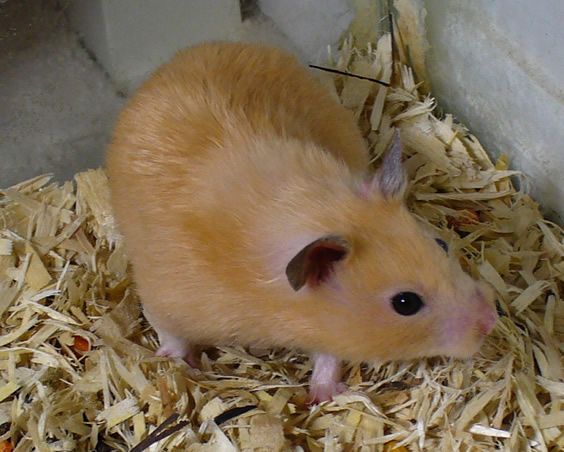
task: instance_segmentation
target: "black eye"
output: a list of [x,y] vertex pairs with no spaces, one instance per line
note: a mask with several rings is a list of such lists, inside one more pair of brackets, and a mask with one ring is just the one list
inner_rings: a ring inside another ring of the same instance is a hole
[[436,238],[435,240],[438,245],[447,253],[448,253],[448,244],[443,240],[439,238]]
[[416,314],[423,306],[423,302],[420,296],[415,293],[411,292],[402,292],[395,295],[392,299],[392,304],[395,311],[399,314],[403,316],[410,316]]

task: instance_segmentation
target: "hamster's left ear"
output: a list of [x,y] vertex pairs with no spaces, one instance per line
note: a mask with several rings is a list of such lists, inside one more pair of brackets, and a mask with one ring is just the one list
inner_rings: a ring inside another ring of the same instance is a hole
[[286,268],[286,275],[290,284],[296,292],[306,284],[311,287],[316,287],[329,279],[333,273],[334,265],[339,261],[343,260],[350,252],[350,246],[347,240],[339,236],[330,235],[318,239],[303,248],[288,264]]
[[402,164],[402,149],[399,130],[395,130],[391,146],[385,155],[381,165],[364,191],[370,193],[378,190],[386,199],[402,199],[405,193],[407,186],[407,177]]

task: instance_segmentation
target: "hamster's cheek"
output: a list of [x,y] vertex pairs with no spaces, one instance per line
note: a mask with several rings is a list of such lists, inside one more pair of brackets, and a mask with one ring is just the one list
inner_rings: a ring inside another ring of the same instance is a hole
[[410,359],[428,356],[435,337],[437,334],[431,331],[430,325],[426,322],[419,322],[415,319],[377,313],[380,315],[373,315],[367,323],[367,317],[360,318],[353,334],[358,334],[357,339],[359,346],[373,351],[376,358],[387,360],[399,360]]

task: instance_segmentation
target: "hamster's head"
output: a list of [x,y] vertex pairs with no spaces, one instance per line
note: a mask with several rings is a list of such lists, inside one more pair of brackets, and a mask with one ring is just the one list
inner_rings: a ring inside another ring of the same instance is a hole
[[398,137],[384,159],[382,166],[374,177],[364,188],[357,201],[348,203],[345,224],[340,230],[337,221],[334,232],[322,235],[305,246],[289,263],[286,269],[286,275],[292,288],[298,292],[302,290],[314,299],[319,308],[316,314],[320,340],[317,344],[321,351],[356,360],[399,360],[434,356],[469,357],[478,351],[484,339],[494,328],[497,316],[491,289],[486,285],[476,281],[463,271],[457,258],[442,239],[429,233],[409,212],[403,201],[406,179],[401,163],[401,149]]

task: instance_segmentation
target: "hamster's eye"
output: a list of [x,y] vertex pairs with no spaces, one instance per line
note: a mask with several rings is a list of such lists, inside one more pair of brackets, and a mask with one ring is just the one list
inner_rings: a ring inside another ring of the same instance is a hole
[[415,293],[411,292],[401,292],[392,297],[392,305],[395,311],[399,314],[403,316],[410,316],[415,314],[422,308],[424,304],[420,296]]
[[447,253],[448,253],[448,244],[443,240],[439,238],[436,238],[435,240],[438,245]]

